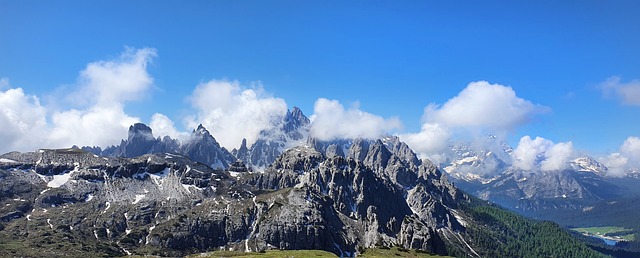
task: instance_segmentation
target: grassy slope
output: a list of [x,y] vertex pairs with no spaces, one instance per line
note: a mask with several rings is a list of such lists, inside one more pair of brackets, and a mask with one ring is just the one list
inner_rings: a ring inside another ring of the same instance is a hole
[[376,258],[389,257],[396,257],[417,258],[440,257],[446,257],[444,256],[433,255],[427,253],[414,250],[410,250],[394,247],[389,249],[383,248],[367,249],[360,255],[358,257]]
[[[236,251],[217,251],[200,254],[196,254],[188,256],[193,258],[200,257],[223,257],[246,258],[269,258],[292,257],[299,257],[303,258],[310,257],[316,257],[320,258],[325,257],[338,257],[334,254],[329,252],[316,250],[271,250],[263,253],[248,253]],[[409,250],[396,247],[388,249],[384,248],[366,249],[359,257],[375,258],[390,257],[422,258],[439,257],[444,257],[442,256],[438,256],[414,250]]]

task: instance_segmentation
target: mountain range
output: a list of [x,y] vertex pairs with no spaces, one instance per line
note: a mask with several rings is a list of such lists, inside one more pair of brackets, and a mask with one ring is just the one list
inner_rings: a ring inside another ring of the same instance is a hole
[[[459,188],[480,198],[497,204],[528,217],[556,222],[568,228],[589,227],[609,227],[614,226],[624,228],[631,234],[640,233],[640,222],[631,215],[640,212],[640,207],[634,204],[640,196],[640,191],[637,187],[640,183],[637,171],[631,170],[621,176],[613,176],[608,173],[609,168],[591,156],[581,156],[571,159],[564,169],[547,171],[537,170],[524,170],[513,165],[513,148],[494,137],[490,137],[494,143],[491,148],[472,148],[465,144],[454,145],[448,160],[439,165],[445,170],[453,183]],[[615,246],[637,253],[628,257],[635,257],[640,249],[636,242],[620,242]]]
[[[249,146],[244,139],[239,148],[229,151],[220,145],[206,128],[198,126],[184,142],[168,137],[155,137],[148,126],[138,123],[129,128],[128,138],[118,146],[39,150],[25,153],[11,152],[0,156],[0,256],[117,256],[131,254],[177,256],[223,249],[254,252],[272,249],[321,249],[342,256],[355,256],[370,248],[399,246],[435,254],[476,257],[521,257],[526,256],[599,257],[603,256],[576,239],[558,225],[526,219],[462,191],[451,182],[446,172],[428,160],[419,158],[407,145],[394,136],[371,139],[349,139],[322,141],[308,137],[309,119],[297,108],[293,108],[275,128],[261,132],[261,137]],[[497,189],[502,185],[517,185],[521,192],[510,196],[511,187],[501,191],[507,197],[500,197],[498,189],[481,196],[489,200],[519,196],[537,197],[536,192],[549,190],[520,187],[526,172],[508,170],[493,180],[477,182]],[[578,182],[577,192],[555,191],[541,196],[563,194],[580,199],[594,196],[594,190],[582,191]],[[556,175],[559,186],[573,186]]]
[[[634,185],[640,182],[632,170],[623,177],[609,176],[607,167],[591,157],[583,156],[572,159],[564,169],[547,171],[537,170],[524,170],[513,165],[511,160],[513,149],[504,142],[497,142],[498,148],[475,150],[463,144],[459,144],[452,147],[452,157],[446,162],[439,164],[459,187],[483,199],[488,200],[530,216],[553,220],[556,210],[562,212],[573,210],[581,210],[599,202],[621,198],[626,198],[639,195],[640,193]],[[493,141],[499,141],[492,137]]]

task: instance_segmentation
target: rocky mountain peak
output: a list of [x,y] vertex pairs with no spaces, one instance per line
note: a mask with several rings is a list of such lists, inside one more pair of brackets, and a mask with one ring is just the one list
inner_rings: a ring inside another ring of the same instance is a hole
[[130,139],[133,137],[140,135],[152,135],[152,130],[150,127],[143,123],[135,123],[129,127],[128,134],[128,138]]
[[114,150],[113,155],[121,157],[135,157],[140,156],[149,152],[157,143],[157,141],[154,137],[151,128],[145,124],[141,123],[136,123],[130,126],[128,132],[128,139],[122,141],[120,145]]
[[238,149],[234,149],[232,152],[233,155],[239,160],[244,161],[248,160],[249,152],[249,150],[247,146],[247,142],[245,138],[243,138],[242,141],[241,145]]
[[303,127],[310,125],[310,120],[306,117],[298,107],[293,107],[291,111],[288,110],[286,114],[284,119],[283,130],[291,139],[296,140],[301,140],[304,136],[299,130]]
[[608,171],[608,168],[593,158],[588,156],[583,156],[585,157],[580,157],[573,160],[569,163],[574,170],[582,172],[605,173]]
[[197,128],[192,132],[192,135],[202,135],[206,136],[211,135],[209,131],[201,124],[199,124]]
[[382,139],[382,141],[389,151],[401,159],[406,161],[416,166],[420,165],[421,162],[413,150],[404,142],[400,141],[399,137],[395,136],[389,136],[391,137],[386,137]]
[[214,168],[226,168],[237,159],[226,149],[219,144],[216,140],[201,123],[192,133],[191,137],[180,147],[180,152],[187,156],[193,160],[206,164]]
[[246,138],[243,138],[242,141],[240,148],[237,150],[240,152],[244,152],[242,151],[246,152],[248,148],[247,147],[247,143]]
[[186,145],[194,145],[200,143],[213,147],[220,148],[220,145],[215,138],[201,123],[197,128],[193,130],[191,135],[189,139],[185,144]]
[[291,111],[288,111],[285,120],[289,121],[293,121],[298,125],[305,125],[310,123],[310,120],[303,114],[302,110],[295,106],[294,106]]

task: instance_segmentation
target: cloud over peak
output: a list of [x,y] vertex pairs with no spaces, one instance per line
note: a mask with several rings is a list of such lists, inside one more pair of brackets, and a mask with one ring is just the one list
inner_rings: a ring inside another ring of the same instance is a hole
[[448,129],[439,124],[426,123],[422,125],[420,132],[414,133],[399,134],[400,139],[406,143],[422,158],[427,158],[434,162],[438,163],[442,162],[446,159],[445,154],[449,151],[450,139],[451,135]]
[[311,117],[312,122],[310,128],[312,137],[322,140],[326,140],[352,138],[376,138],[396,129],[400,129],[402,125],[399,119],[395,117],[386,119],[380,116],[365,112],[356,107],[345,109],[343,105],[337,100],[331,100],[323,98],[318,98],[314,105],[314,113]]
[[187,127],[194,128],[200,123],[205,126],[222,146],[230,149],[239,146],[243,138],[247,138],[247,143],[251,144],[257,140],[261,131],[269,129],[281,122],[287,111],[287,105],[284,99],[272,97],[266,94],[259,82],[253,88],[244,88],[238,81],[212,80],[198,85],[189,98],[190,103],[197,112],[195,116],[186,119]]
[[491,84],[485,81],[479,81],[470,83],[454,97],[441,105],[432,103],[425,108],[421,132],[402,134],[398,136],[423,157],[429,158],[437,162],[445,159],[443,152],[452,144],[450,140],[454,134],[460,132],[465,134],[472,132],[473,136],[482,138],[486,133],[495,134],[503,134],[511,131],[531,121],[535,115],[549,111],[548,107],[538,105],[517,96],[515,91],[510,87],[497,84]]
[[563,142],[555,144],[551,141],[540,137],[533,139],[528,135],[521,138],[518,145],[512,154],[513,156],[513,166],[519,169],[530,171],[553,171],[562,170],[568,168],[571,160],[575,156],[572,142]]

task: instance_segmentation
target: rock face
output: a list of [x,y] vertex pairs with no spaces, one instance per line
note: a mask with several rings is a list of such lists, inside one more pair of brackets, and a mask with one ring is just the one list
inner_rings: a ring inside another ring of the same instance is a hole
[[113,151],[110,155],[118,157],[137,157],[145,154],[152,153],[177,152],[179,144],[176,140],[174,140],[167,136],[162,139],[158,138],[154,138],[151,128],[144,124],[140,123],[137,123],[129,127],[128,136],[127,140],[122,140],[121,144],[113,150]]
[[[323,197],[332,200],[332,212],[324,216],[325,225],[336,231],[335,225],[341,225],[339,232],[347,237],[339,239],[332,235],[331,239],[342,251],[353,252],[359,247],[365,247],[401,245],[407,248],[416,248],[438,253],[446,250],[442,237],[436,231],[440,228],[458,232],[465,230],[451,212],[465,196],[448,183],[445,177],[430,163],[422,163],[412,154],[405,153],[404,157],[394,155],[381,140],[374,141],[366,150],[362,150],[365,140],[352,144],[349,153],[363,152],[362,161],[335,155],[328,157],[316,149],[308,147],[297,147],[287,151],[276,160],[273,165],[262,174],[258,174],[243,178],[244,183],[262,189],[271,189],[276,191],[293,188],[301,193],[309,203],[314,198]],[[407,150],[397,145],[396,152],[401,153]]]
[[[430,162],[421,161],[402,143],[393,138],[372,141],[357,141],[346,151],[358,159],[337,155],[328,156],[312,147],[299,146],[286,151],[261,173],[250,173],[241,160],[227,165],[229,170],[213,169],[204,162],[194,162],[186,156],[174,154],[148,154],[135,158],[102,157],[79,149],[46,150],[30,153],[9,153],[1,156],[0,171],[0,217],[1,221],[0,239],[28,239],[45,243],[59,241],[68,243],[59,250],[75,245],[96,246],[95,252],[112,255],[141,254],[181,255],[223,248],[250,251],[269,249],[321,249],[344,255],[354,255],[360,247],[399,246],[446,254],[453,249],[470,251],[464,239],[465,229],[461,221],[466,216],[460,205],[469,198],[451,185],[443,174]],[[196,157],[204,145],[183,145],[184,151]],[[211,137],[203,128],[198,128],[192,137]],[[199,140],[206,143],[215,145],[215,141]]]
[[219,144],[211,134],[200,124],[198,128],[193,131],[191,136],[180,148],[180,153],[194,160],[208,165],[214,168],[227,168],[235,159],[232,154]]
[[164,153],[171,153],[184,155],[195,161],[208,165],[214,168],[227,168],[229,164],[236,162],[236,157],[219,144],[206,128],[200,125],[194,130],[189,138],[183,143],[168,136],[154,138],[152,129],[146,125],[141,123],[137,123],[129,127],[128,138],[121,141],[120,145],[107,148],[103,150],[99,147],[91,147],[85,146],[80,149],[99,155],[109,157],[121,157],[132,158],[147,154]]

